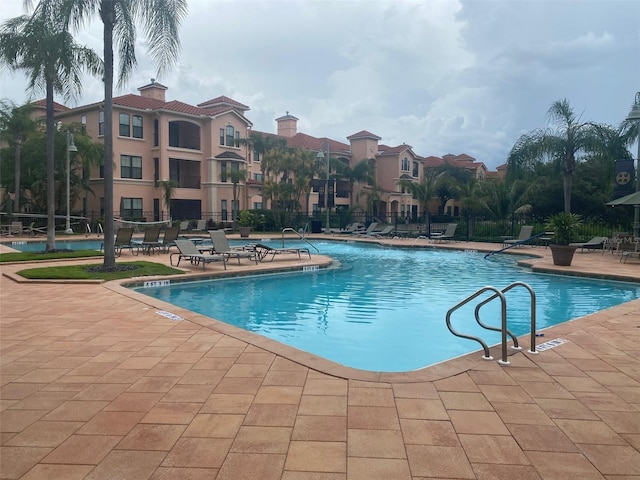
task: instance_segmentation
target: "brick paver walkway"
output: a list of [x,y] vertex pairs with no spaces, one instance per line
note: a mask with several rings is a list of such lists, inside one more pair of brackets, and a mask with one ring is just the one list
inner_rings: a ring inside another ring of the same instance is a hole
[[[129,479],[392,480],[419,479],[594,479],[627,480],[640,478],[640,299],[546,330],[544,341],[561,338],[567,342],[535,356],[523,352],[511,355],[509,367],[480,359],[478,353],[419,371],[395,375],[363,372],[339,366],[274,342],[108,284],[20,283],[4,275],[0,279],[1,388],[0,393],[0,479]],[[612,254],[577,253],[571,271],[640,279],[640,262],[632,260],[622,265]],[[545,248],[523,250],[544,256],[534,262],[538,268],[553,268]],[[184,317],[182,321],[169,320],[156,312],[166,308]],[[455,243],[441,247],[483,248],[487,245]],[[9,274],[25,266],[4,265],[1,272]],[[273,265],[288,266],[299,260],[277,259]],[[223,270],[221,265],[210,265],[207,272]],[[231,263],[229,269],[250,268],[248,260],[241,268]],[[394,240],[389,242],[407,245],[408,240]],[[167,256],[150,258],[166,262]]]

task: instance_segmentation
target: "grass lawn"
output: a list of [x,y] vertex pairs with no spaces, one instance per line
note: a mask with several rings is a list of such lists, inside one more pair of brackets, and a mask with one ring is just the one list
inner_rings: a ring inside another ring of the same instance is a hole
[[102,257],[102,253],[95,250],[77,250],[73,251],[60,251],[51,253],[41,252],[13,252],[0,254],[0,263],[13,262],[27,262],[41,260],[52,260],[74,258],[79,258]]
[[144,276],[163,275],[175,275],[182,274],[183,271],[160,264],[146,261],[136,261],[117,263],[118,270],[106,272],[94,271],[90,271],[91,268],[98,267],[102,265],[78,265],[58,266],[34,268],[22,270],[16,273],[28,279],[56,279],[79,280],[98,279],[107,281],[112,280]]

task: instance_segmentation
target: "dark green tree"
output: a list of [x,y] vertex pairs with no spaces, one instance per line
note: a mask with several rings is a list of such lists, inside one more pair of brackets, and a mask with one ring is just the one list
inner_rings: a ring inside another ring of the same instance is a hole
[[4,23],[0,31],[0,62],[11,70],[24,72],[29,78],[28,89],[34,92],[45,90],[46,94],[47,168],[47,250],[55,250],[55,227],[54,140],[54,93],[62,94],[66,100],[78,95],[82,88],[82,74],[85,70],[97,75],[102,72],[102,62],[93,50],[77,44],[58,15],[58,11],[45,1],[38,4],[31,16],[25,15],[11,19]]

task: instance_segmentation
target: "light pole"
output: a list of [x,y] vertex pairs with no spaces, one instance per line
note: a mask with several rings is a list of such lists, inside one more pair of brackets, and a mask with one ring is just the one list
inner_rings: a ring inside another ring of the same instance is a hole
[[[329,197],[329,192],[330,170],[330,165],[329,161],[330,159],[330,155],[329,142],[327,141],[325,145],[327,154],[326,157],[326,180],[325,197],[326,219],[326,228],[325,233],[330,233],[330,220]],[[316,158],[320,160],[325,158],[324,154],[322,150],[320,150],[317,155]]]
[[73,138],[73,134],[67,130],[66,133],[66,225],[65,234],[72,234],[73,232],[70,225],[70,156],[71,152],[77,152],[78,150],[74,143]]
[[[638,151],[636,161],[636,184],[635,191],[640,192],[640,92],[637,92],[635,96],[635,101],[630,112],[626,119],[631,121],[635,120],[637,124],[638,134],[637,142],[638,144]],[[640,231],[640,205],[636,204],[634,208],[633,236],[637,239]]]

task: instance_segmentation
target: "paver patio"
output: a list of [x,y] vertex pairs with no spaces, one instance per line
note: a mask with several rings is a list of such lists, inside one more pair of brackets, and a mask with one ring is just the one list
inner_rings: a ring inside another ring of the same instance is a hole
[[[127,290],[119,285],[16,282],[10,276],[25,265],[3,265],[0,280],[0,479],[188,479],[367,480],[386,479],[595,479],[626,480],[640,478],[640,299],[546,330],[543,341],[560,338],[568,342],[534,356],[523,352],[511,354],[509,367],[481,359],[479,352],[418,371],[399,374],[364,372],[344,367]],[[621,263],[611,254],[577,253],[572,267],[557,267],[576,273],[601,275],[605,273],[640,281],[640,261]],[[554,270],[547,248],[522,250],[544,257],[531,262],[538,268]],[[279,260],[266,267],[319,263],[319,255],[310,259]],[[437,247],[479,249],[488,245],[454,243]],[[179,322],[157,314],[158,310],[169,310],[185,319]],[[168,262],[168,256],[154,255],[150,259]],[[406,246],[408,240],[384,240]],[[223,270],[214,264],[204,273]],[[253,268],[248,264],[228,270]]]

